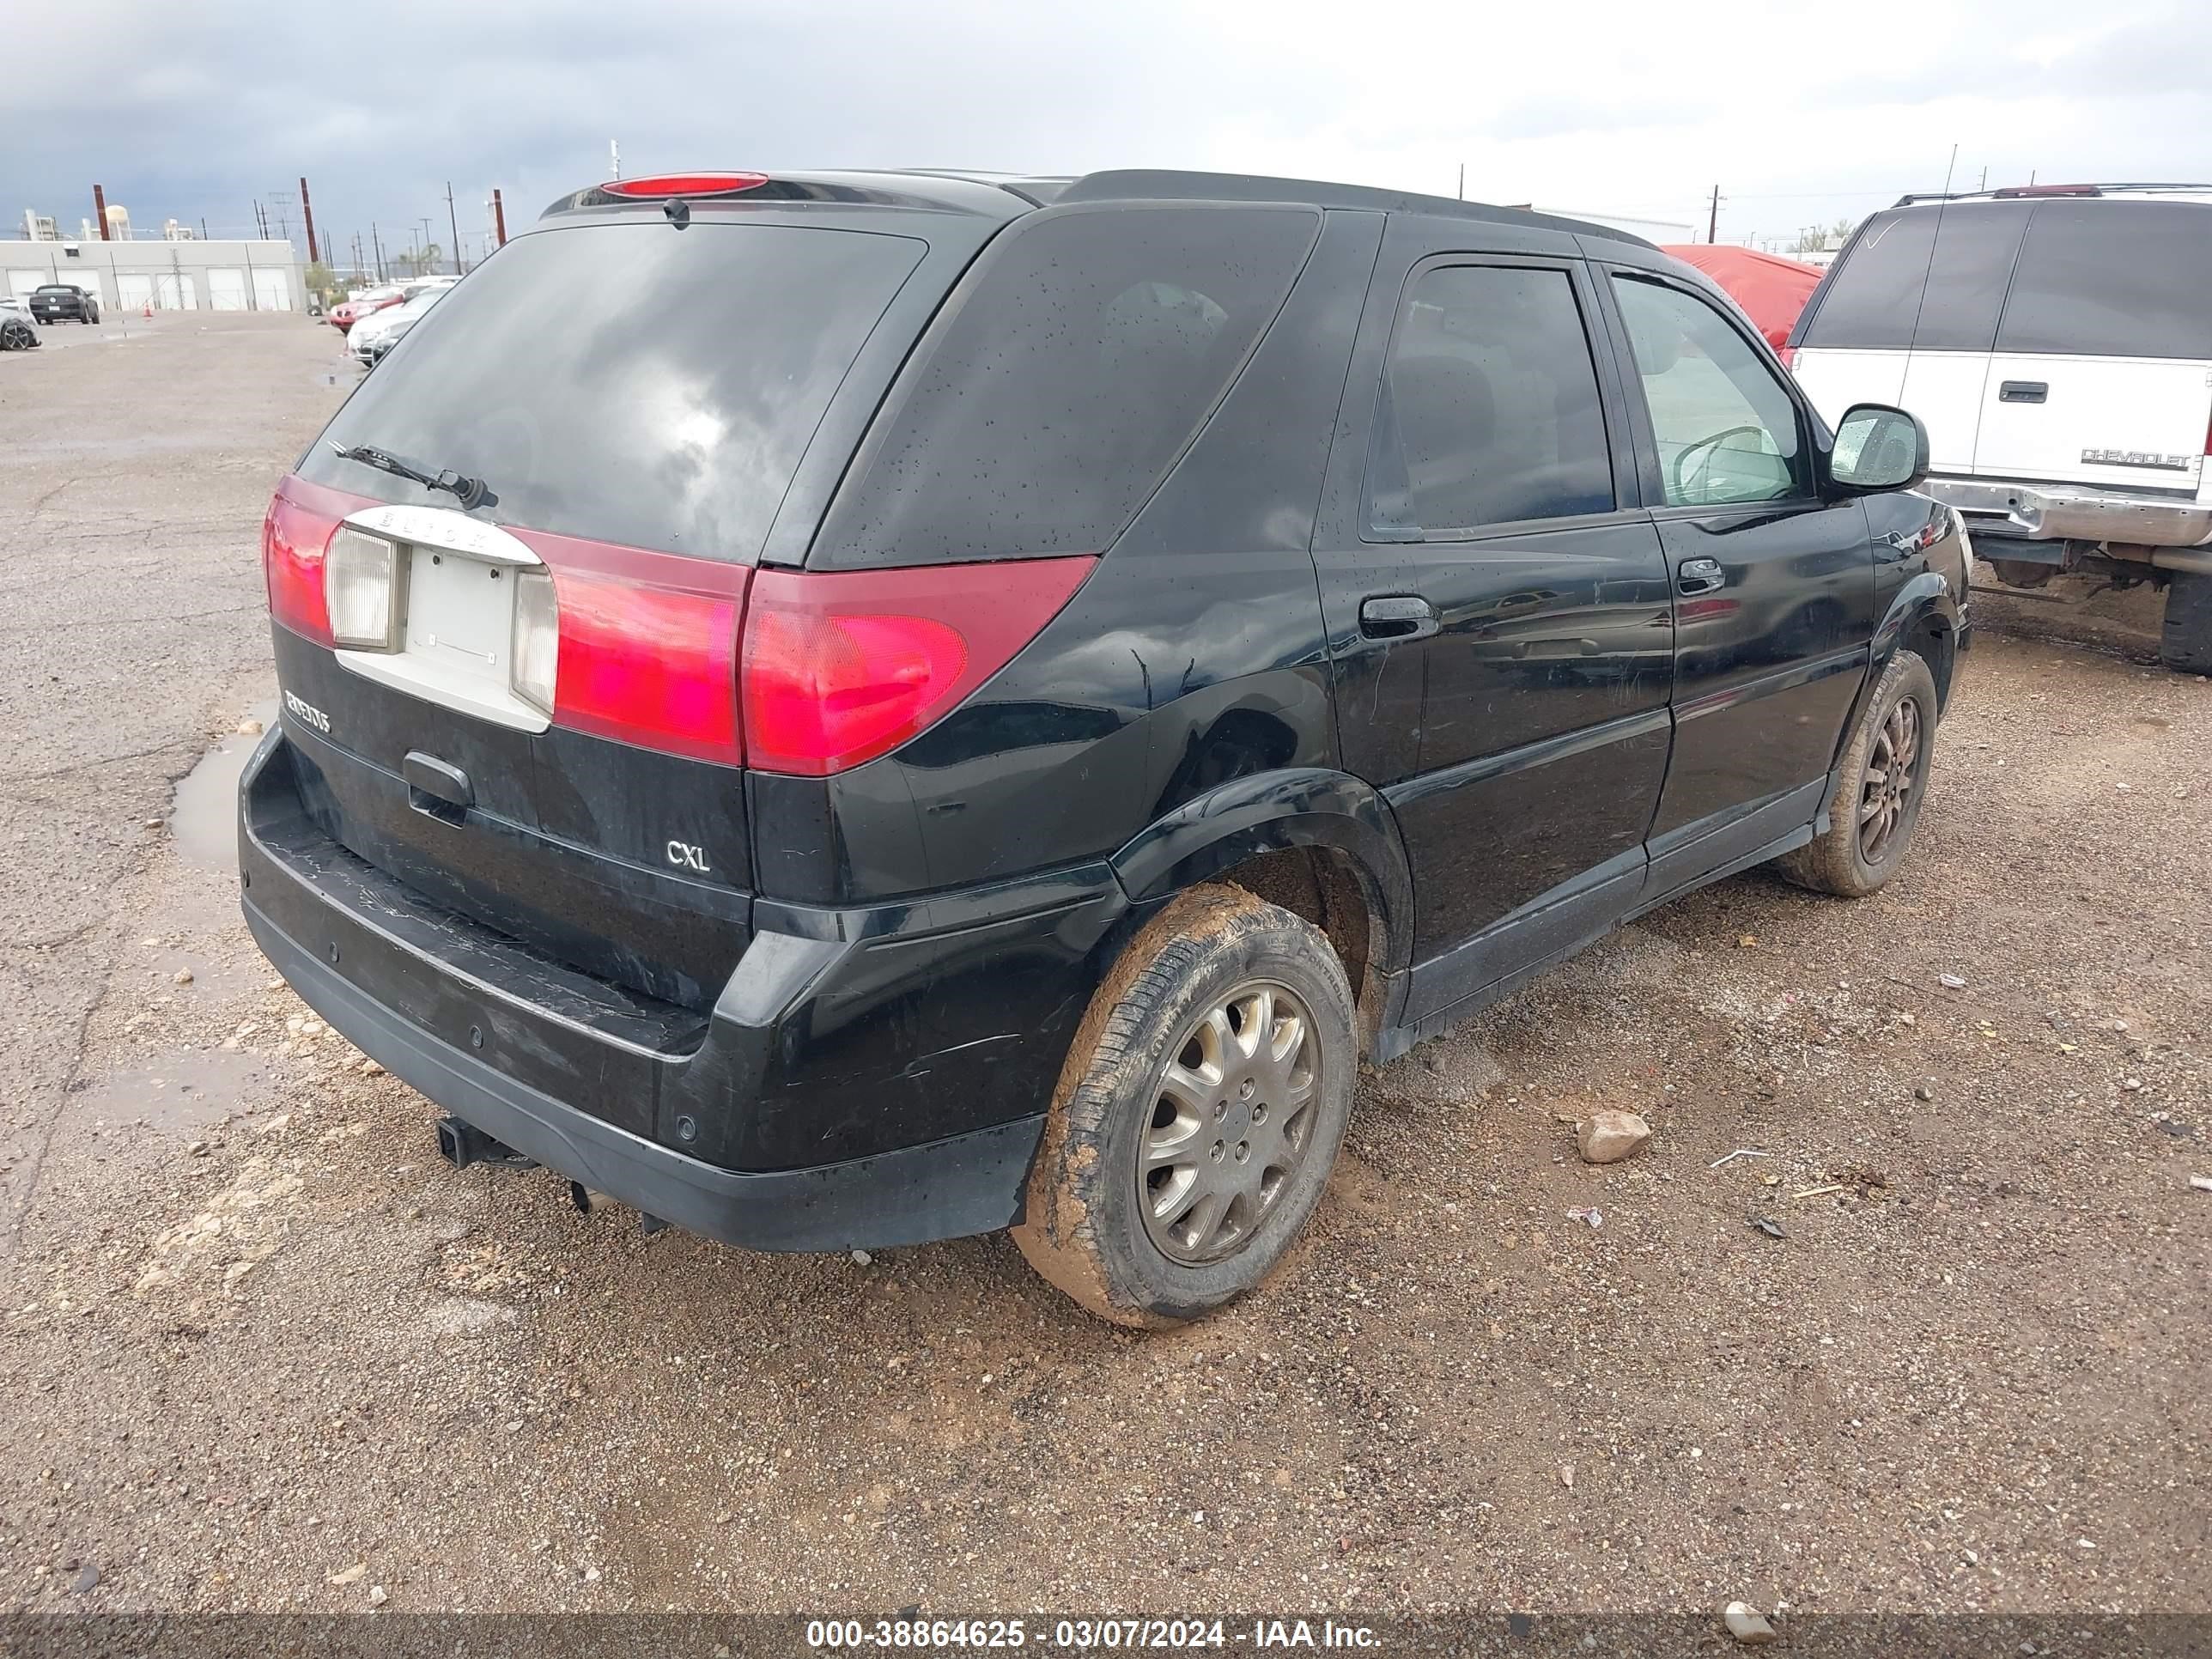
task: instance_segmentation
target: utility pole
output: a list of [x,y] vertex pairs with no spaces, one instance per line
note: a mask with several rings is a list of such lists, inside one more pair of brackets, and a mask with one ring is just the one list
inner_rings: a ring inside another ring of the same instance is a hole
[[299,179],[300,195],[302,206],[310,263],[319,262],[320,258],[312,212],[312,207],[307,179],[303,176]]
[[1712,190],[1709,213],[1708,233],[1707,241],[1709,245],[1717,241],[1717,210],[1722,199],[1719,185],[1716,184]]
[[453,252],[457,274],[465,274],[465,267],[462,257],[461,241],[457,222],[452,185],[448,180],[446,191],[449,215],[449,225],[453,239]]
[[619,179],[621,176],[620,170],[618,141],[610,138],[610,179]]
[[1987,168],[1985,165],[1980,169],[1979,179],[1978,184],[1978,194],[1986,190]]
[[92,188],[99,235],[102,240],[112,240],[104,198],[104,190],[101,185],[95,183]]
[[385,281],[385,267],[378,228],[375,222],[372,222],[371,247],[374,260],[375,279],[380,284]]
[[492,203],[497,245],[503,247],[507,239],[501,190],[495,186],[492,193]]
[[1458,167],[1457,198],[1463,201],[1465,198],[1464,189],[1465,182],[1465,165],[1462,160]]

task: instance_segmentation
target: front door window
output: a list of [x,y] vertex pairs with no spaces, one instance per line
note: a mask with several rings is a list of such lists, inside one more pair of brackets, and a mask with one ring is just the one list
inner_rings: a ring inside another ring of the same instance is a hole
[[1804,459],[1795,401],[1745,337],[1705,300],[1668,285],[1616,276],[1615,287],[1655,434],[1667,505],[1701,507],[1780,500],[1805,493]]

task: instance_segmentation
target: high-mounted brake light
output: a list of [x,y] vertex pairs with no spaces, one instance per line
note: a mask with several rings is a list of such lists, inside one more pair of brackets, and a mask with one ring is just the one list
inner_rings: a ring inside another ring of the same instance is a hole
[[605,193],[629,198],[652,199],[681,197],[699,198],[740,193],[764,185],[769,181],[766,174],[750,172],[714,172],[662,175],[606,181],[598,187]]
[[929,726],[1005,666],[1062,608],[1097,562],[1093,556],[835,573],[761,569],[753,575],[738,672],[746,763],[757,770],[812,776],[830,775],[882,756]]

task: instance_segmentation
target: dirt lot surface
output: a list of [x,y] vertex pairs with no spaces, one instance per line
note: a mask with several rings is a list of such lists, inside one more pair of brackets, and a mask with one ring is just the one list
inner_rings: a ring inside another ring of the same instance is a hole
[[[0,359],[0,723],[15,734],[0,769],[0,1608],[708,1608],[805,1610],[1646,1608],[2212,1608],[2211,1195],[2188,1184],[2212,1166],[2212,686],[2076,645],[1984,636],[1936,746],[1936,787],[1905,872],[1869,902],[1816,899],[1755,872],[1653,915],[1473,1024],[1364,1080],[1346,1156],[1310,1239],[1264,1291],[1202,1328],[1140,1336],[1092,1324],[1032,1278],[1002,1237],[852,1259],[754,1257],[570,1207],[551,1175],[450,1171],[434,1158],[428,1105],[316,1028],[257,955],[236,915],[222,780],[271,691],[255,542],[270,483],[343,392],[334,337],[297,319],[181,317],[83,349]],[[1601,1105],[1645,1111],[1657,1134],[1633,1161],[1598,1170],[1576,1158],[1571,1120]],[[176,801],[172,787],[219,738],[227,749]]]

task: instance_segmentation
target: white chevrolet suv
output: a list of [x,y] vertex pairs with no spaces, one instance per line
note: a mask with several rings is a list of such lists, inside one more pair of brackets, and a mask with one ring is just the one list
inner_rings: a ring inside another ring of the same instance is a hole
[[2175,670],[2212,671],[2212,185],[2084,184],[1906,198],[1860,226],[1805,307],[1786,355],[1803,387],[1832,422],[1862,401],[1899,405],[1920,417],[1930,434],[1931,469],[1923,489],[1963,514],[1980,556],[2009,585],[2039,587],[2061,571],[2093,570],[2124,586],[2146,580],[2166,587],[2163,658]]

